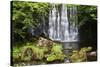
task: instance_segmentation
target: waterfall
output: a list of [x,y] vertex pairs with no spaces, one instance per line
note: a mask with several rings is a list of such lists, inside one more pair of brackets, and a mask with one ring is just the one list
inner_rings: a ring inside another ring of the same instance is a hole
[[[62,43],[64,48],[64,53],[67,54],[73,51],[71,50],[74,49],[79,49],[78,40],[78,32],[77,21],[78,23],[77,19],[78,21],[77,16],[77,7],[75,5],[69,6],[68,6],[64,4],[60,5],[60,7],[56,7],[58,6],[56,4],[52,4],[52,7],[49,13],[49,31],[48,31],[50,39],[52,39],[54,41],[58,41]],[[70,61],[67,59],[65,59],[65,62]]]
[[50,9],[49,18],[49,36],[52,40],[64,42],[70,42],[74,41],[72,42],[78,41],[78,35],[77,20],[77,7],[76,6],[68,7],[64,4],[61,5],[61,8],[59,12],[57,5],[56,7],[56,4],[53,4],[52,7],[51,11]]

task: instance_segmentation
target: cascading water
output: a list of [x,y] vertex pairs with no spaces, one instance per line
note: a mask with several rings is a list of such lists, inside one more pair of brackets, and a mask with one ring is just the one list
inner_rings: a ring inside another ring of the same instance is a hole
[[[77,12],[77,8],[75,7],[73,7],[69,8],[70,12],[69,14],[69,18],[68,19],[68,14],[67,10],[68,12],[66,5],[62,5],[61,11],[58,11],[58,10],[54,4],[53,7],[51,11],[50,10],[49,19],[49,36],[52,40],[56,40],[64,42],[77,41],[78,39],[78,29],[76,24],[77,22],[77,14],[76,16]],[[61,13],[61,17],[60,15]]]
[[[74,6],[69,7],[64,4],[62,4],[60,9],[59,11],[59,7],[57,7],[55,3],[54,5],[53,3],[52,8],[49,14],[49,36],[52,40],[57,41],[58,41],[64,44],[64,48],[72,47],[76,49],[77,49],[78,45],[77,47],[78,35],[77,18],[77,8],[78,7]],[[67,53],[68,53],[68,51],[64,51]]]

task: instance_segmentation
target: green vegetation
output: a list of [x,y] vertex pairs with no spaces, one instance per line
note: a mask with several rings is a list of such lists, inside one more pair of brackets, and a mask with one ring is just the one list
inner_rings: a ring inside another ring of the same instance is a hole
[[80,27],[85,24],[86,20],[87,21],[91,23],[97,20],[97,8],[96,7],[98,6],[88,6],[80,5],[82,6],[78,5],[77,4],[78,12],[78,26]]
[[52,46],[52,47],[48,52],[48,47],[41,47],[36,45],[32,45],[32,43],[27,43],[26,45],[19,47],[14,46],[13,53],[12,58],[13,56],[13,62],[15,66],[19,61],[20,64],[17,65],[19,65],[22,63],[25,63],[25,65],[27,61],[27,63],[30,62],[36,62],[33,64],[37,64],[40,63],[38,64],[44,63],[45,63],[45,64],[49,62],[50,63],[54,62],[55,64],[55,61],[59,61],[57,62],[56,63],[60,62],[64,62],[65,57],[66,58],[69,58],[70,60],[70,62],[80,62],[87,61],[87,53],[91,51],[92,49],[92,47],[84,47],[79,50],[73,50],[72,53],[71,52],[69,56],[64,54],[63,49],[61,44],[54,43]]
[[15,47],[12,48],[14,48],[13,53],[13,61],[14,63],[18,62],[22,63],[23,62],[39,61],[42,63],[43,59],[45,63],[51,61],[59,60],[62,61],[64,60],[65,56],[62,50],[63,49],[61,45],[59,44],[55,44],[53,45],[51,50],[48,52],[48,47],[42,47],[34,45],[33,45],[30,43],[27,44],[19,48]]
[[73,50],[73,52],[70,58],[71,58],[71,62],[78,62],[87,61],[87,52],[88,52],[92,50],[92,47],[85,47],[81,48],[78,52],[78,50]]
[[[12,56],[11,54],[12,60],[12,65],[16,66],[25,65],[41,64],[56,63],[55,61],[65,62],[64,61],[65,57],[66,58],[70,59],[70,62],[80,62],[87,61],[87,57],[86,57],[88,52],[92,50],[93,48],[97,49],[94,46],[95,46],[94,42],[96,42],[96,34],[97,36],[96,30],[97,26],[96,28],[97,14],[97,10],[96,6],[90,6],[76,5],[78,9],[78,20],[77,24],[79,29],[80,41],[82,40],[87,41],[91,41],[91,43],[89,44],[93,43],[93,46],[91,45],[88,44],[88,45],[84,47],[79,50],[73,50],[71,54],[70,52],[70,55],[66,55],[64,54],[62,45],[54,42],[52,40],[51,41],[47,35],[47,37],[43,37],[44,36],[45,36],[44,34],[33,36],[31,32],[30,34],[30,28],[32,28],[34,30],[38,30],[39,27],[45,23],[46,26],[48,26],[49,21],[49,12],[51,8],[51,4],[49,3],[30,2],[25,1],[12,1],[11,4],[11,9],[12,16],[11,14],[12,32],[12,42],[13,40],[12,47]],[[40,41],[40,44],[43,44],[39,46],[39,37],[42,37],[43,40]],[[60,9],[61,4],[57,4],[56,7],[58,7]],[[71,5],[67,5],[68,7],[72,7],[73,5],[69,4]],[[93,47],[86,47],[88,46],[92,46]],[[44,43],[41,43],[42,42]]]
[[49,62],[57,60],[64,61],[65,56],[62,50],[63,50],[62,46],[60,45],[56,45],[54,44],[51,50],[51,54],[47,57],[47,61],[49,61]]
[[15,36],[14,37],[15,41],[14,39],[15,42],[22,41],[26,41],[32,39],[28,37],[32,35],[28,32],[29,27],[30,28],[36,29],[34,28],[39,27],[39,25],[43,23],[43,19],[47,18],[48,17],[49,9],[49,4],[47,3],[40,3],[30,2],[16,1],[12,1],[12,18],[13,28],[14,28],[13,32]]

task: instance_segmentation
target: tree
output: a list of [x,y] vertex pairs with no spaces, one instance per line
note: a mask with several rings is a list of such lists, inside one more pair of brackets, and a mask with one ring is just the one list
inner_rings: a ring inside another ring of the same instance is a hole
[[44,19],[40,17],[42,17],[46,18],[48,16],[49,10],[49,3],[42,3],[32,2],[18,1],[13,1],[11,2],[12,6],[11,4],[12,12],[12,23],[14,36],[13,36],[15,40],[15,41],[19,41],[24,39],[28,39],[26,38],[30,36],[27,34],[30,34],[28,30],[30,29],[28,28],[36,29],[34,28],[39,27],[39,24],[44,22],[41,20]]

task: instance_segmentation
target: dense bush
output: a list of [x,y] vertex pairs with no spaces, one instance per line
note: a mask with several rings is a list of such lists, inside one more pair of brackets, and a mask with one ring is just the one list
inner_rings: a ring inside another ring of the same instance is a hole
[[91,51],[92,49],[92,47],[83,47],[85,48],[81,48],[78,52],[78,50],[73,50],[73,52],[71,56],[70,55],[71,62],[78,62],[87,61],[87,52]]
[[46,58],[46,54],[48,53],[48,47],[43,47],[37,46],[37,43],[27,42],[26,44],[24,43],[25,44],[21,43],[17,43],[16,46],[13,46],[12,57],[13,63],[22,62],[26,62],[35,61],[39,60],[40,61],[44,58]]
[[31,44],[33,43],[29,43],[19,48],[14,49],[13,52],[13,62],[18,62],[16,61],[20,62],[24,62],[37,61],[37,60],[40,61],[44,60],[48,62],[57,61],[57,60],[62,61],[64,60],[65,56],[62,50],[63,50],[62,46],[59,44],[53,44],[52,48],[50,49],[52,50],[48,50],[48,47],[41,47],[34,45]]
[[[31,46],[29,45],[30,46],[25,46],[21,49],[23,49],[22,52],[23,50],[22,54],[24,54],[22,56],[24,57],[22,57],[24,61],[25,56],[29,57],[31,61],[33,58],[33,62],[35,60],[41,60],[45,57],[45,53],[49,50],[45,47],[39,47],[32,45]],[[28,56],[27,54],[28,52]],[[30,52],[30,53],[29,54],[29,52]]]
[[47,18],[48,17],[49,9],[49,3],[43,3],[33,2],[19,1],[13,1],[11,2],[12,6],[11,4],[12,10],[12,22],[13,26],[12,26],[14,30],[13,29],[14,36],[13,36],[15,41],[19,41],[30,40],[31,39],[31,35],[32,35],[30,32],[34,31],[32,30],[37,28],[40,27],[40,24],[43,24],[46,17]]
[[57,60],[64,61],[65,56],[62,50],[63,50],[62,46],[58,44],[54,44],[51,50],[51,54],[48,55],[47,60],[49,62],[51,62]]

